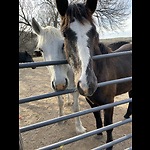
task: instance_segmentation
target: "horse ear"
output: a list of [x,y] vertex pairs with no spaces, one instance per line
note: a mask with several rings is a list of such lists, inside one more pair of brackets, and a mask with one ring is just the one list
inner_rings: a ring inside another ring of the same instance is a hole
[[92,15],[96,9],[97,5],[97,0],[87,0],[86,3],[86,7],[91,11]]
[[68,0],[56,0],[56,3],[57,9],[61,16],[64,16],[68,7]]
[[32,18],[32,26],[34,30],[37,34],[40,34],[41,30],[42,30],[40,26],[34,18]]

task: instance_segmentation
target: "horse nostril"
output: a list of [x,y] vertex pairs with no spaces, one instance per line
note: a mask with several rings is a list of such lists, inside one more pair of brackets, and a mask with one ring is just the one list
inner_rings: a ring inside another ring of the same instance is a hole
[[78,81],[77,86],[77,88],[80,88],[80,85],[81,81]]
[[81,81],[78,81],[77,86],[77,88],[80,94],[83,95],[84,95],[84,91],[82,89],[80,83],[81,85]]
[[56,89],[54,82],[53,80],[52,82],[52,86],[55,91]]
[[66,83],[65,87],[66,89],[68,85],[68,81],[66,77],[65,79]]

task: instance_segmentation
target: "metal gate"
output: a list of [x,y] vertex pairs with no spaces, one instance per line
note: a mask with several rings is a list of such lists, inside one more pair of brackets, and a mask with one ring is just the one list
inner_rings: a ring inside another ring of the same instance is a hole
[[[79,116],[94,112],[100,110],[107,109],[105,108],[113,107],[127,103],[132,102],[132,98],[128,98],[130,99],[126,99],[116,102],[88,109],[74,113],[67,115],[63,116],[37,123],[22,127],[19,130],[19,137],[22,138],[21,135],[21,133],[35,129],[42,127],[59,122],[65,120]],[[40,148],[37,150],[49,150],[60,147],[60,146],[68,144],[96,134],[110,129],[115,128],[124,124],[126,124],[130,122],[132,122],[132,116],[131,118],[123,120],[120,121],[104,127],[87,132],[59,142],[49,145]],[[36,96],[28,97],[21,99],[19,99],[19,104],[21,104],[42,99],[56,96],[66,94],[75,92],[78,89],[67,89],[67,90],[49,93]],[[39,67],[50,65],[56,65],[63,64],[67,64],[67,61],[65,60],[62,60],[58,61],[46,61],[40,62],[20,63],[19,65],[19,69],[24,68]],[[132,138],[132,133],[129,134],[117,139],[105,144],[99,146],[91,150],[100,150],[104,149],[126,140],[130,138]],[[132,53],[132,51],[127,51],[123,52],[120,52],[108,54],[93,56],[93,60],[101,59],[105,58],[116,57],[126,55],[131,55]],[[121,83],[125,82],[132,81],[132,77],[128,77],[124,78],[98,83],[98,87],[100,87],[112,84]],[[126,149],[127,150],[131,150],[132,148],[132,146]],[[22,141],[20,143],[21,147],[22,145]]]

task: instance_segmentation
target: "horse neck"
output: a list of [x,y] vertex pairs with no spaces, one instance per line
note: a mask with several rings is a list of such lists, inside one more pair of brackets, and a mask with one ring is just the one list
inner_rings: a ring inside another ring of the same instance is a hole
[[[93,69],[98,80],[100,80],[100,81],[104,79],[102,78],[106,78],[102,75],[101,77],[101,74],[105,73],[103,72],[107,73],[107,68],[108,70],[107,66],[109,59],[100,59],[98,60],[93,60]],[[98,55],[107,54],[112,52],[112,50],[108,47],[103,44],[104,43],[99,42],[97,46],[95,46],[93,54],[93,56]]]

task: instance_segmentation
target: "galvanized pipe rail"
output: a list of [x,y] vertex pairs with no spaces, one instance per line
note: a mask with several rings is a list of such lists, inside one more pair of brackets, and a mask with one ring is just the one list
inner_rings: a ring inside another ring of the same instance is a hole
[[[20,69],[25,68],[36,67],[40,67],[50,65],[55,65],[68,64],[67,60],[61,60],[57,61],[50,61],[36,62],[23,63],[19,63],[19,67]],[[95,60],[107,58],[122,56],[130,54],[132,54],[132,51],[125,51],[123,52],[115,52],[107,54],[93,56],[93,60]]]
[[[56,96],[66,94],[72,93],[78,90],[76,89],[67,89],[63,91],[54,92],[40,95],[37,96],[33,96],[25,98],[19,100],[19,104],[25,103],[38,100],[45,98],[53,97]],[[99,87],[102,87],[107,85],[121,83],[129,81],[133,80],[132,79],[132,77],[128,77],[119,79],[111,80],[110,80],[106,82],[107,81],[99,83],[98,84],[97,86]]]
[[66,120],[76,117],[90,113],[94,112],[108,108],[123,104],[130,102],[132,102],[132,98],[128,98],[130,99],[127,99],[111,103],[100,106],[94,107],[95,108],[90,108],[85,110],[76,112],[68,115],[66,115],[52,119],[48,120],[33,124],[20,128],[20,131],[21,133],[24,132],[35,129],[46,126],[52,124],[65,120]]
[[[119,105],[130,102],[132,102],[132,98],[124,100],[121,101],[108,104],[92,108],[91,108],[87,110],[81,111],[64,116],[63,116],[49,120],[48,120],[34,124],[20,128],[20,133],[24,132],[49,125],[54,123],[72,118],[90,113],[96,111]],[[66,140],[55,143],[51,145],[46,146],[39,149],[40,150],[46,150],[58,147],[62,145],[68,144],[76,141],[90,136],[107,130],[111,129],[124,124],[131,122],[133,120],[130,118],[119,122],[100,128],[74,137]],[[42,95],[34,96],[22,99],[19,100],[19,104],[23,104],[24,103],[42,99],[45,98],[61,95],[75,92],[78,89],[67,89],[67,90],[56,92],[44,94]],[[62,60],[58,61],[51,61],[37,62],[23,63],[19,63],[19,69],[23,68],[38,67],[42,66],[53,65],[68,64],[67,60]],[[96,60],[101,59],[114,57],[121,56],[129,54],[132,54],[132,51],[127,51],[123,52],[117,52],[106,54],[93,56],[93,60]],[[113,80],[102,82],[97,84],[99,85],[96,86],[100,87],[112,84],[114,84],[131,81],[132,79],[132,77],[127,77],[125,78],[124,78]],[[129,135],[122,137],[109,143],[107,143],[101,146],[94,149],[92,150],[100,150],[108,147],[118,143],[132,137],[132,134],[129,134]],[[130,149],[132,149],[131,146]]]
[[129,135],[126,135],[122,137],[112,141],[108,143],[102,145],[91,150],[104,150],[102,149],[107,148],[114,145],[126,140],[132,137],[132,134],[127,134]]
[[130,119],[127,119],[111,124],[98,129],[93,130],[82,134],[80,135],[75,136],[71,138],[58,142],[44,147],[39,148],[38,150],[49,150],[60,147],[60,146],[64,145],[80,140],[84,138],[86,138],[90,136],[94,135],[98,133],[100,133],[104,131],[109,130],[118,126],[120,126],[124,124],[128,123],[132,121],[132,118],[128,118]]
[[128,147],[130,148],[123,149],[126,150],[132,150],[132,147]]

